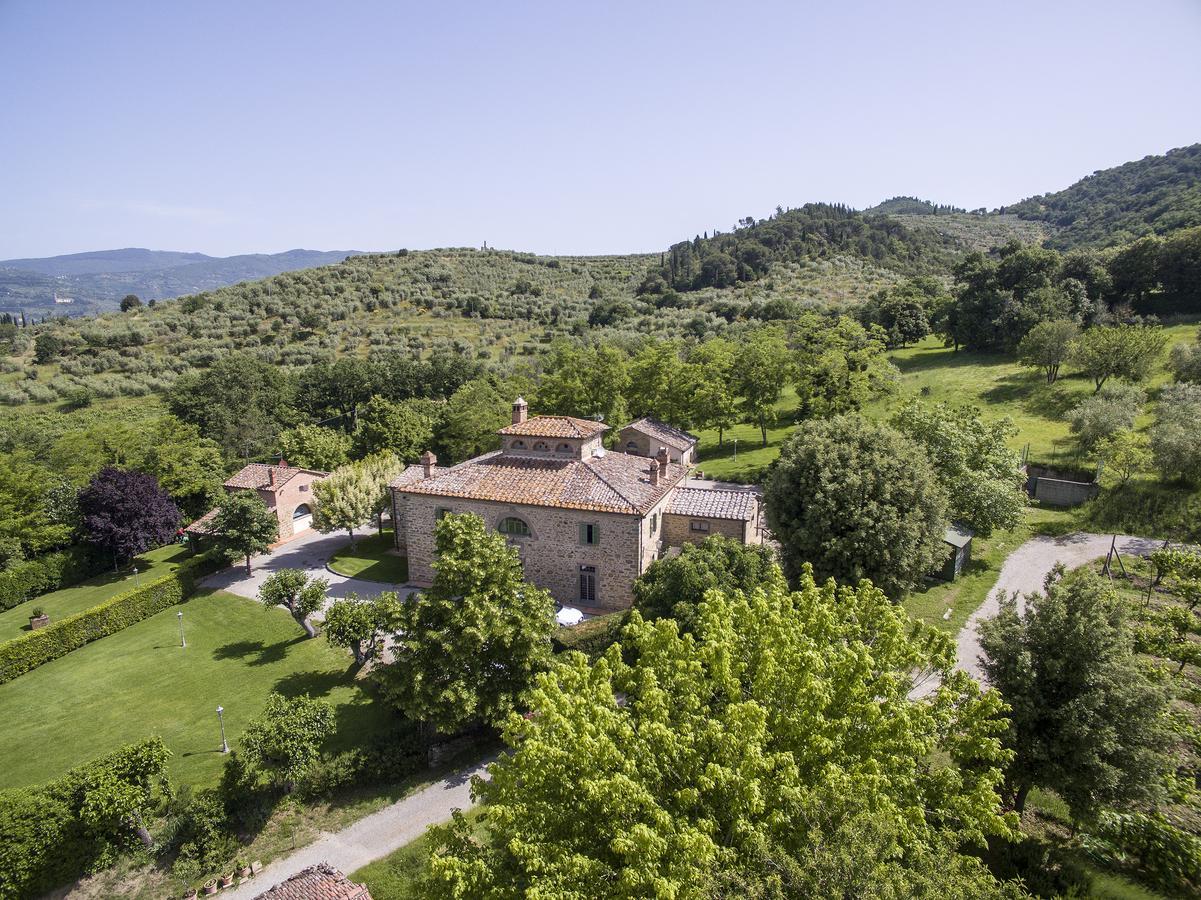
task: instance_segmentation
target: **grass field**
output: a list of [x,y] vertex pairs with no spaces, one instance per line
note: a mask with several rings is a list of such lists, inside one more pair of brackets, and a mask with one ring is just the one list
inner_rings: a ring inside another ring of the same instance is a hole
[[[419,887],[419,883],[425,872],[429,849],[428,836],[423,836],[396,850],[388,856],[351,873],[349,877],[352,882],[366,884],[374,900],[415,900],[424,896]],[[479,821],[481,807],[477,806],[463,813],[472,824],[477,835],[481,829]]]
[[913,592],[904,599],[903,606],[915,618],[953,634],[960,630],[968,618],[985,600],[995,584],[1005,559],[1019,546],[1036,534],[1072,529],[1073,518],[1069,511],[1045,508],[1029,507],[1023,522],[1011,530],[996,532],[988,538],[977,537],[973,541],[973,558],[963,574],[953,582],[931,579],[924,588]]
[[[865,414],[884,419],[911,398],[979,406],[986,421],[1010,417],[1019,430],[1010,443],[1018,451],[1028,446],[1031,460],[1039,462],[1069,462],[1077,451],[1065,417],[1071,408],[1093,392],[1092,381],[1075,373],[1066,365],[1061,379],[1049,386],[1040,372],[1019,366],[1011,356],[971,353],[944,348],[936,337],[930,337],[911,347],[890,352],[888,356],[901,373],[895,393],[868,404]],[[705,473],[719,478],[751,473],[776,459],[780,446],[794,428],[795,392],[789,386],[776,406],[780,416],[777,427],[769,430],[769,446],[762,448],[759,430],[754,425],[742,425],[726,431],[726,446],[718,448],[716,429],[699,432],[700,464]],[[1193,340],[1198,329],[1195,323],[1166,327],[1170,344]],[[1162,369],[1144,386],[1151,394],[1170,379]],[[1150,415],[1144,415],[1139,427],[1149,424]],[[732,441],[738,439],[737,459]]]
[[[50,616],[52,622],[94,606],[123,591],[131,588],[144,579],[158,577],[174,569],[192,555],[186,548],[173,544],[142,554],[130,564],[122,567],[120,573],[108,573],[94,577],[72,587],[42,595],[0,614],[0,643],[29,632],[29,618],[34,607],[40,607]],[[138,568],[138,576],[132,574],[132,568]]]
[[[325,698],[337,707],[337,732],[332,749],[347,749],[383,726],[388,714],[355,683],[350,656],[320,638],[308,640],[284,609],[267,610],[254,601],[216,591],[199,596],[0,685],[0,757],[6,760],[0,788],[48,781],[76,765],[150,735],[159,734],[173,753],[168,770],[177,783],[206,784],[217,780],[225,758],[221,753],[216,707],[223,706],[226,733],[232,746],[250,720],[262,710],[268,691]],[[179,647],[178,610],[183,610],[187,649]]]
[[407,558],[394,553],[393,532],[386,530],[381,534],[375,534],[359,539],[354,550],[348,545],[335,552],[328,562],[328,567],[339,574],[390,584],[402,584],[408,580],[408,567]]

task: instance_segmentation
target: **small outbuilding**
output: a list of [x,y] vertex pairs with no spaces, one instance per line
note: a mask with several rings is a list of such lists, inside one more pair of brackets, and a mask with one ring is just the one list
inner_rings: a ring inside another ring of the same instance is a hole
[[940,574],[943,579],[954,582],[971,560],[972,546],[974,531],[960,524],[951,524],[946,528],[943,540],[952,550],[951,554]]
[[688,466],[694,462],[697,442],[697,437],[690,433],[666,424],[650,416],[645,416],[621,428],[619,449],[629,454],[651,458],[656,455],[661,446],[667,449],[670,462]]

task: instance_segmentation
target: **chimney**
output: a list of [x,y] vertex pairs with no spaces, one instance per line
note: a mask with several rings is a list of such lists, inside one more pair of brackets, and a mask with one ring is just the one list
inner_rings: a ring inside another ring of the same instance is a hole
[[660,475],[666,475],[669,459],[669,455],[666,447],[660,446],[656,458],[658,465],[658,470]]
[[660,474],[660,467],[653,459],[649,466],[648,473],[651,484],[656,486],[659,484]]
[[528,412],[528,404],[523,398],[519,397],[514,401],[512,408],[512,424],[517,425],[526,421]]
[[269,475],[269,484],[272,489],[276,486],[276,470],[274,466],[268,465]]
[[420,458],[420,462],[423,470],[423,478],[427,479],[431,477],[433,468],[437,461],[437,456],[427,449]]

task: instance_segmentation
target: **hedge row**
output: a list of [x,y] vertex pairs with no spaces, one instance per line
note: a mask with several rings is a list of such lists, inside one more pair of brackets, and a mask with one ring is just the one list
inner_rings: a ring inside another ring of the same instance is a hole
[[0,683],[4,683],[93,641],[112,634],[184,600],[193,592],[195,578],[217,568],[220,564],[206,557],[200,557],[181,566],[177,570],[115,596],[98,605],[0,645]]
[[44,785],[0,791],[0,897],[9,898],[35,897],[74,879],[107,860],[113,849],[113,838],[87,826],[81,818],[81,810],[90,785],[103,773],[131,785],[143,786],[166,761],[167,751],[160,738],[151,738],[132,745],[70,771],[62,777]]
[[602,655],[608,647],[620,639],[621,629],[625,623],[626,611],[620,611],[590,619],[573,626],[563,626],[556,629],[552,636],[552,649],[557,653],[575,650],[595,659]]
[[82,547],[49,553],[35,559],[17,561],[0,571],[0,611],[10,609],[39,595],[73,585],[101,571],[105,565],[90,548]]

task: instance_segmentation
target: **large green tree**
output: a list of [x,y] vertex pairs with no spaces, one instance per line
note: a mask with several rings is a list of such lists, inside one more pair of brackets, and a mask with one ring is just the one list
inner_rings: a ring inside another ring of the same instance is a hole
[[384,452],[390,453],[407,462],[415,462],[422,452],[429,449],[433,440],[435,411],[431,402],[417,400],[394,402],[377,395],[361,406],[358,412],[358,424],[354,433],[354,453],[359,457]]
[[270,781],[289,793],[318,760],[323,743],[335,731],[335,716],[333,708],[328,702],[305,695],[290,699],[274,691],[268,695],[264,711],[247,726],[240,740],[243,759],[252,770],[265,773]]
[[985,423],[978,408],[967,406],[954,407],[944,403],[930,404],[913,401],[892,417],[891,424],[923,449],[948,499],[947,513],[952,520],[963,523],[980,535],[987,537],[996,529],[1009,529],[1017,525],[1027,504],[1020,456],[1008,446],[1008,440],[1017,436],[1017,427],[1007,418]]
[[276,571],[266,578],[258,591],[258,599],[267,607],[283,606],[301,627],[310,639],[318,634],[308,618],[323,607],[329,583],[326,579],[309,577],[304,570],[285,568]]
[[218,507],[209,527],[213,534],[218,547],[229,556],[244,557],[247,575],[251,573],[251,560],[254,555],[265,552],[279,537],[279,520],[255,492],[247,490],[235,490],[226,495]]
[[776,327],[767,327],[746,333],[738,346],[734,371],[735,390],[740,400],[745,421],[753,422],[760,428],[763,447],[767,445],[767,428],[776,422],[776,407],[785,386],[791,379],[794,370],[793,359],[782,330]]
[[685,396],[689,407],[687,419],[691,426],[718,429],[719,446],[724,445],[724,431],[737,423],[738,401],[733,379],[735,368],[736,346],[725,338],[712,338],[695,347],[688,355],[684,380],[689,388]]
[[383,651],[387,634],[394,629],[402,602],[395,591],[386,591],[371,597],[361,598],[356,594],[352,593],[334,602],[326,612],[323,621],[323,629],[329,644],[350,649],[358,666],[363,666],[380,656]]
[[1167,336],[1160,328],[1152,326],[1120,324],[1113,326],[1096,326],[1085,331],[1074,343],[1070,361],[1095,383],[1095,391],[1099,392],[1108,379],[1115,378],[1135,383],[1146,380],[1152,373],[1166,346]]
[[1155,799],[1162,789],[1161,778],[1169,769],[1167,715],[1169,698],[1163,687],[1150,679],[1135,657],[1125,607],[1113,587],[1099,576],[1083,570],[1064,578],[1062,567],[1048,576],[1043,593],[1029,596],[1021,612],[1015,595],[1004,599],[999,614],[980,629],[984,671],[1010,707],[1007,743],[1015,754],[1005,776],[1010,803],[1020,814],[1032,786],[1053,790],[1067,803],[1075,820],[1087,820],[1103,807]]
[[446,463],[459,462],[499,448],[498,430],[511,422],[512,403],[519,394],[519,390],[486,378],[478,378],[463,384],[450,397],[441,410],[433,447],[440,458]]
[[1053,383],[1057,380],[1061,366],[1069,357],[1075,340],[1079,333],[1079,329],[1075,323],[1069,320],[1043,321],[1033,327],[1020,341],[1017,350],[1020,363],[1024,366],[1043,369],[1048,383]]
[[501,534],[489,530],[477,515],[449,515],[436,525],[433,587],[408,599],[399,609],[393,662],[381,672],[386,696],[406,715],[446,733],[472,724],[498,722],[515,709],[535,674],[549,665],[554,609],[549,593],[524,581],[520,557]]
[[1160,393],[1156,420],[1152,427],[1150,438],[1155,464],[1165,480],[1178,479],[1194,484],[1201,484],[1201,384],[1181,383],[1165,387]]
[[282,458],[294,466],[328,472],[348,463],[351,446],[351,438],[343,432],[335,429],[312,425],[301,425],[280,433],[279,447]]
[[208,370],[181,375],[166,395],[167,406],[174,415],[196,426],[201,434],[218,442],[228,457],[254,456],[274,450],[279,432],[295,421],[296,412],[292,405],[294,389],[291,379],[281,368],[249,354],[231,354],[217,359]]
[[[746,881],[775,885],[769,897],[912,896],[937,885],[931,896],[998,896],[1002,890],[978,861],[958,851],[1013,831],[1014,820],[999,813],[998,787],[1007,757],[998,736],[1004,728],[1001,700],[951,668],[951,640],[919,626],[874,587],[817,586],[806,571],[791,595],[779,583],[747,593],[711,591],[700,605],[693,633],[682,636],[674,621],[645,622],[635,610],[621,640],[594,664],[575,652],[539,678],[528,696],[529,715],[509,715],[503,735],[511,750],[491,766],[491,780],[473,785],[488,812],[479,839],[462,816],[433,832],[430,895],[489,897],[739,897]],[[943,685],[926,701],[908,699],[915,669],[941,672]]]
[[848,584],[867,578],[894,598],[914,586],[944,558],[946,551],[943,541],[947,508],[947,497],[922,447],[889,427],[853,415],[812,422],[795,433],[782,447],[781,455],[766,484],[764,497],[769,527],[780,544],[784,568],[790,579],[798,579],[805,563],[811,563],[819,579],[831,577]]
[[334,471],[329,477],[313,483],[312,489],[314,501],[313,527],[324,534],[342,530],[347,532],[352,548],[358,546],[356,532],[371,522],[377,513],[380,503],[380,486],[375,473],[367,466],[360,464],[351,464]]
[[686,544],[678,555],[657,560],[634,583],[635,608],[648,620],[670,617],[676,619],[684,630],[690,629],[706,592],[712,589],[749,592],[758,587],[786,586],[773,549],[763,545],[748,545],[736,540],[720,536],[712,536],[697,544]]

